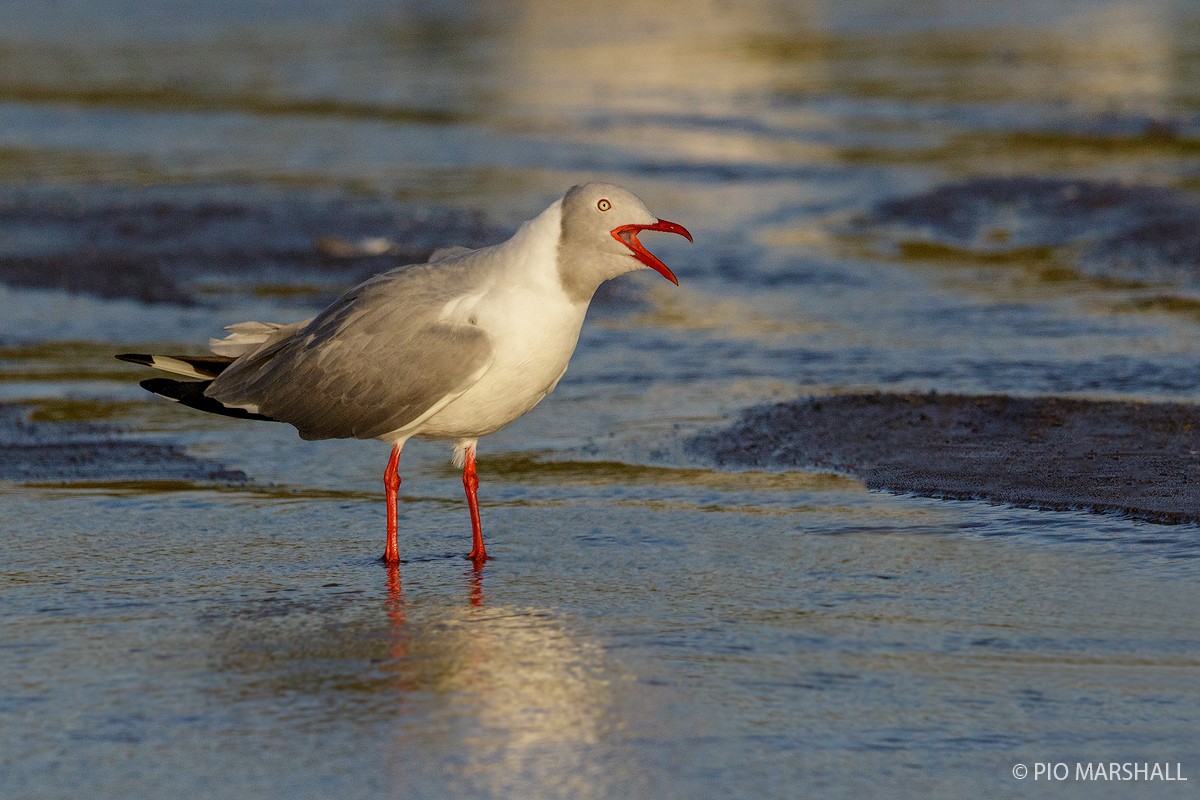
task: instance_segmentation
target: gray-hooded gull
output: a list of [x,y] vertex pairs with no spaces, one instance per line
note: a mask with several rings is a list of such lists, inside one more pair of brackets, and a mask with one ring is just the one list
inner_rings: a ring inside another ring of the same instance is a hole
[[289,325],[249,322],[228,326],[229,336],[209,341],[213,356],[121,354],[117,358],[183,376],[190,380],[155,378],[140,382],[148,391],[200,410],[234,417],[292,423],[303,439],[351,438],[383,440],[393,446],[384,479],[387,501],[387,539],[384,563],[398,564],[397,525],[398,462],[404,444],[412,437],[453,440],[455,464],[461,467],[474,532],[470,558],[478,564],[487,559],[477,505],[476,442],[525,414],[554,389],[566,370],[593,295],[602,282],[638,268],[652,268],[677,285],[675,274],[637,240],[642,231],[670,232],[693,239],[684,226],[656,218],[631,192],[610,183],[578,184],[504,242],[476,250],[454,248],[437,253],[428,263],[405,266],[374,276],[349,291],[314,318]]

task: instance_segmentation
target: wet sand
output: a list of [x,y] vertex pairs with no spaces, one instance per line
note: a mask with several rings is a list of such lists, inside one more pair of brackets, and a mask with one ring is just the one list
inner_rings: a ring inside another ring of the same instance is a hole
[[872,489],[950,499],[979,499],[1041,509],[1108,512],[1160,523],[1192,523],[1200,521],[1200,405],[1103,401],[1056,397],[969,396],[950,394],[878,393],[811,398],[747,410],[731,428],[701,434],[689,442],[691,452],[715,459],[717,465],[764,468],[795,467],[837,470],[859,477]]
[[[688,441],[688,450],[722,467],[815,468],[848,473],[863,480],[869,488],[938,498],[986,500],[1039,509],[1108,512],[1160,523],[1200,523],[1200,405],[1098,401],[1072,398],[870,393],[817,397],[749,409],[727,430],[705,432]],[[209,460],[194,458],[177,444],[132,439],[118,427],[99,423],[40,422],[31,420],[27,406],[0,403],[0,479],[21,481],[160,480],[246,482],[246,474]]]

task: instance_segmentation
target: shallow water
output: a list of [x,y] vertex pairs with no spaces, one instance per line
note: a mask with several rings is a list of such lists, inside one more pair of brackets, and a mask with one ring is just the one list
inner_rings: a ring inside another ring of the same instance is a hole
[[[1047,791],[1066,797],[1184,797],[1200,778],[1196,528],[869,493],[853,478],[812,473],[722,473],[682,443],[755,403],[849,390],[928,390],[1194,401],[1199,379],[1200,14],[1187,2],[787,3],[570,4],[569,12],[531,3],[150,4],[129,3],[0,4],[0,391],[7,431],[0,444],[0,796],[56,797],[85,785],[93,797],[157,797],[186,790],[213,797],[1021,796]],[[546,403],[481,446],[482,514],[493,560],[478,574],[461,557],[470,542],[460,483],[441,445],[405,449],[400,572],[381,568],[383,445],[300,442],[290,427],[215,419],[156,401],[135,385],[143,372],[110,359],[114,351],[197,348],[231,321],[300,319],[358,278],[445,245],[492,241],[583,178],[611,179],[636,190],[656,213],[689,226],[698,243],[649,242],[682,279],[678,289],[648,274],[621,279],[596,301],[568,375]],[[1014,780],[1016,762],[1178,762],[1187,784]],[[320,239],[394,241],[393,255],[339,258]]]

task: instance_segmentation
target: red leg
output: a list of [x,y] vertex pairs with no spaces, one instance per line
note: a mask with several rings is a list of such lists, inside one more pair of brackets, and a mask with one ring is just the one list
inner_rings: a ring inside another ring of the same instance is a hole
[[466,492],[471,517],[473,537],[473,547],[468,557],[477,564],[481,564],[488,559],[483,539],[477,499],[477,490],[479,483],[476,472],[475,448],[471,446],[465,450],[466,458],[463,475],[463,481]]
[[402,446],[397,442],[393,447],[384,478],[387,506],[387,537],[385,553],[382,560],[386,565],[398,565],[400,561],[398,553],[398,508],[398,490],[402,480],[398,474],[398,464]]

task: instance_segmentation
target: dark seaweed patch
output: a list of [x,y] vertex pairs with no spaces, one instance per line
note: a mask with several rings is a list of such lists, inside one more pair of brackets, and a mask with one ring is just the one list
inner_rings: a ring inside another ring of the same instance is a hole
[[799,400],[747,410],[728,430],[705,432],[688,441],[689,452],[723,466],[767,468],[796,467],[839,470],[860,477],[871,488],[943,498],[992,500],[1026,507],[1114,512],[1149,521],[1168,523],[1200,522],[1200,405],[1103,401],[1056,397],[975,396],[907,393],[843,395]]
[[971,251],[982,257],[1033,249],[1048,249],[1062,253],[1082,272],[1095,277],[1122,280],[1175,283],[1191,288],[1200,287],[1200,203],[1194,195],[1171,187],[1043,178],[1018,177],[1010,178],[980,178],[942,186],[921,194],[885,200],[855,221],[853,228],[898,251],[918,244]]
[[249,479],[243,472],[227,468],[216,462],[191,456],[178,445],[124,438],[117,427],[95,423],[38,422],[31,420],[29,408],[15,404],[0,404],[0,480],[25,482],[124,481],[211,481],[243,483]]

